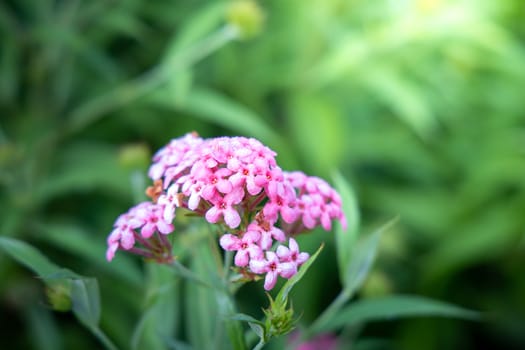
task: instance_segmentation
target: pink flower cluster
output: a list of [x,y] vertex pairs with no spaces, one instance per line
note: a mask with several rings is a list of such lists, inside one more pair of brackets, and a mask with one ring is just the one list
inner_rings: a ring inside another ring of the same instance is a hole
[[[275,159],[276,153],[253,138],[235,137],[224,137],[203,139],[194,134],[189,134],[173,140],[154,155],[149,175],[156,183],[147,192],[152,198],[152,202],[141,203],[117,219],[113,230],[108,239],[107,259],[111,261],[117,249],[125,249],[163,262],[171,260],[171,247],[164,236],[174,231],[173,222],[178,208],[184,208],[204,217],[210,223],[224,225],[225,232],[220,238],[220,246],[225,250],[235,252],[234,264],[247,276],[266,274],[264,288],[269,291],[275,284],[278,276],[289,279],[309,257],[307,253],[301,252],[293,235],[320,225],[326,230],[331,230],[332,220],[340,220],[344,227],[347,222],[341,208],[341,199],[338,193],[320,178],[307,176],[301,172],[285,172],[278,166]],[[135,248],[135,242],[139,242],[145,249]],[[283,245],[288,239],[288,246]]]

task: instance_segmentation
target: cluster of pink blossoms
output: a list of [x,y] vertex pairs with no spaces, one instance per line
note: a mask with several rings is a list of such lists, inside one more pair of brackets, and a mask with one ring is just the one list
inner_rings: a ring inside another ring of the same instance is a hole
[[[107,260],[112,260],[117,249],[123,249],[162,262],[171,262],[173,257],[171,252],[172,248],[165,236],[174,231],[173,221],[178,208],[185,208],[206,219],[210,223],[223,225],[228,232],[221,235],[219,243],[224,250],[235,252],[234,263],[245,276],[266,274],[264,287],[267,291],[274,287],[278,276],[289,278],[296,274],[297,270],[310,256],[301,251],[293,235],[320,225],[326,230],[330,230],[334,219],[346,225],[339,194],[322,179],[308,176],[300,172],[285,172],[277,165],[275,159],[276,153],[253,138],[235,137],[226,137],[203,139],[193,133],[173,140],[154,155],[149,174],[155,184],[146,191],[153,201],[139,204],[118,218],[108,239]],[[136,247],[138,242],[143,248]]]

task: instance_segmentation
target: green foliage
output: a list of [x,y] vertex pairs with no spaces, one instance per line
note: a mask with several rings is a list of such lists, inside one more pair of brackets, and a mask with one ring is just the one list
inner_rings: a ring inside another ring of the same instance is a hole
[[[271,0],[257,2],[256,17],[245,17],[252,7],[231,15],[231,1],[7,1],[0,3],[0,245],[6,254],[0,254],[0,325],[7,335],[5,348],[90,349],[99,345],[100,329],[121,348],[177,348],[222,345],[220,327],[236,329],[242,320],[220,326],[203,314],[222,306],[225,314],[257,314],[265,298],[257,293],[237,306],[220,300],[224,289],[219,280],[211,282],[216,290],[195,282],[195,273],[209,273],[214,261],[193,261],[190,252],[203,238],[197,234],[174,238],[175,252],[190,270],[157,269],[122,253],[110,265],[104,260],[105,241],[114,219],[142,195],[137,189],[146,172],[140,160],[129,163],[122,149],[140,144],[139,158],[158,149],[170,139],[194,130],[203,136],[234,134],[256,137],[277,151],[281,166],[327,177],[335,172],[333,183],[342,194],[350,228],[334,227],[335,234],[316,232],[313,236],[298,237],[313,253],[324,240],[324,251],[290,294],[295,312],[305,312],[298,325],[305,330],[342,289],[359,299],[349,304],[346,296],[334,327],[346,334],[362,321],[378,321],[378,327],[364,327],[360,335],[371,338],[385,337],[407,349],[476,348],[485,343],[498,348],[525,347],[521,325],[525,324],[524,283],[521,270],[524,262],[525,182],[523,90],[525,86],[525,15],[521,0],[479,1],[415,0],[411,1]],[[418,314],[464,316],[460,310],[422,299],[403,299],[387,295],[368,301],[366,293],[370,275],[383,276],[391,291],[428,297],[499,315],[489,323],[412,323],[400,320],[380,330],[386,312],[399,317]],[[71,309],[96,337],[41,304],[43,299],[59,310]],[[387,235],[362,235],[392,216],[400,219]],[[40,276],[46,287],[13,262],[11,257]],[[257,35],[240,38],[234,23]],[[194,324],[204,328],[207,338],[191,334]],[[349,268],[358,256],[369,262]],[[369,240],[368,248],[360,251],[359,239]],[[192,226],[185,218],[178,218],[180,227]],[[62,271],[62,265],[79,273]]]
[[373,321],[394,320],[404,317],[429,316],[452,317],[458,318],[475,319],[479,318],[478,313],[445,303],[417,296],[397,295],[387,296],[387,297],[367,299],[355,302],[342,309],[325,325],[321,331],[330,331],[345,326],[352,326],[358,323],[364,323]]

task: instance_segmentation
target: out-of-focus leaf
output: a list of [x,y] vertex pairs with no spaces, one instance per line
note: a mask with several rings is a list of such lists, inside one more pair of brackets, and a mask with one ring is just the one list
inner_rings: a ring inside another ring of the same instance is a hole
[[310,94],[304,93],[298,94],[293,98],[290,104],[289,118],[290,126],[296,143],[298,147],[307,158],[307,165],[318,174],[327,175],[338,165],[345,153],[346,141],[345,143],[346,136],[341,126],[344,120],[340,110],[334,108],[333,102],[319,94]]
[[133,264],[129,256],[121,254],[115,260],[110,263],[105,259],[105,251],[106,249],[105,240],[97,240],[90,236],[91,235],[78,226],[69,224],[43,224],[38,226],[40,232],[35,238],[49,242],[69,253],[81,257],[91,264],[117,278],[124,280],[139,290],[142,286],[142,274],[134,263]]
[[81,322],[88,326],[88,328],[97,328],[100,317],[100,298],[97,280],[93,278],[83,278],[81,279],[71,279],[71,296],[73,308],[73,312]]
[[27,321],[31,326],[30,328],[31,332],[30,335],[31,343],[35,350],[57,350],[64,349],[62,335],[58,327],[56,320],[53,318],[50,310],[43,308],[29,306],[25,311],[25,317]]
[[448,274],[478,261],[503,254],[518,238],[524,227],[520,224],[521,214],[508,210],[509,202],[494,205],[486,213],[477,216],[475,222],[458,223],[454,231],[447,236],[442,238],[437,246],[423,261],[425,272],[423,279],[426,283],[443,278]]
[[164,64],[169,64],[169,62],[178,58],[176,57],[184,53],[184,49],[204,37],[215,29],[224,19],[225,3],[218,2],[214,2],[201,9],[194,15],[188,17],[186,22],[181,29],[176,31],[174,35],[168,44],[163,58]]
[[[202,9],[201,9],[193,16],[189,16],[187,21],[180,30],[175,31],[174,35],[168,44],[161,64],[169,66],[172,62],[176,62],[186,53],[185,49],[212,32],[224,18],[224,13],[225,3],[215,2]],[[180,70],[167,82],[166,86],[163,90],[167,91],[173,98],[173,102],[177,104],[183,104],[191,90],[193,79],[192,67],[187,67],[186,69]]]
[[97,280],[93,278],[89,278],[81,276],[71,271],[59,267],[50,261],[41,253],[36,249],[24,242],[12,238],[0,237],[0,245],[9,255],[22,264],[34,271],[48,284],[64,283],[70,288],[69,291],[72,304],[72,310],[78,320],[92,332],[104,345],[108,349],[116,349],[111,341],[98,326],[98,322],[100,318],[100,299]]
[[129,175],[124,168],[119,166],[116,149],[98,144],[77,144],[69,147],[61,152],[59,160],[53,170],[53,173],[42,182],[34,195],[37,202],[48,200],[56,196],[77,191],[83,191],[95,189],[104,189],[123,194],[130,194]]
[[[252,136],[270,143],[280,143],[277,133],[262,121],[261,118],[247,108],[223,95],[217,92],[206,89],[193,89],[191,93],[186,100],[184,105],[179,107],[184,111],[190,112],[199,118],[240,133],[247,136]],[[173,105],[172,98],[161,91],[155,95],[155,101],[161,104],[177,108],[178,107]]]
[[364,323],[374,321],[394,320],[399,318],[428,316],[429,317],[440,317],[459,318],[473,320],[479,319],[480,313],[439,301],[418,296],[400,295],[393,295],[380,298],[365,299],[351,304],[341,310],[329,321],[324,326],[320,331],[333,331],[342,327],[352,325],[358,323]]
[[409,82],[407,79],[395,74],[389,69],[381,69],[377,68],[368,73],[364,81],[370,89],[370,91],[377,99],[382,100],[394,111],[396,116],[404,122],[416,133],[423,138],[427,138],[429,134],[436,126],[436,120],[425,100],[425,96],[417,88],[414,84]]
[[359,223],[360,217],[357,200],[354,192],[351,186],[344,178],[340,172],[335,172],[332,176],[336,188],[341,196],[343,208],[347,222],[347,229],[345,230],[340,223],[337,223],[335,229],[335,234],[337,258],[338,268],[339,268],[340,280],[343,283],[345,279],[344,274],[350,258],[353,247],[359,233]]
[[260,321],[249,315],[244,314],[240,313],[239,313],[232,315],[230,318],[234,320],[246,322],[249,322],[263,325],[265,323],[261,321]]
[[[219,316],[217,312],[217,307],[215,299],[215,292],[209,288],[204,287],[195,283],[188,283],[185,292],[185,301],[186,329],[188,338],[190,343],[194,349],[210,349],[217,348],[216,340],[217,324]],[[193,252],[195,258],[191,260],[190,268],[196,274],[205,278],[211,278],[213,270],[210,270],[214,264],[211,252],[207,245],[201,241],[195,248]]]
[[[13,98],[18,88],[20,79],[19,74],[19,61],[17,58],[19,55],[19,49],[16,45],[16,40],[13,39],[13,35],[11,30],[3,29],[0,24],[0,33],[3,37],[2,50],[0,54],[0,76],[3,76],[0,80],[0,101],[8,101]],[[0,15],[0,23],[3,16]]]
[[397,221],[397,217],[384,225],[371,234],[362,238],[354,248],[344,271],[343,279],[344,293],[348,299],[362,286],[371,268],[374,261],[381,236],[385,231]]
[[174,279],[172,273],[167,266],[148,264],[147,267],[148,275],[146,308],[143,310],[142,315],[133,332],[131,339],[131,349],[166,349],[169,345],[169,341],[175,337],[174,331],[177,329],[177,321],[180,316],[181,307],[179,301],[179,279]]
[[46,276],[54,274],[62,269],[53,263],[39,251],[30,245],[22,241],[16,239],[5,237],[0,237],[0,246],[4,251],[6,253],[23,265],[32,270],[40,276]]

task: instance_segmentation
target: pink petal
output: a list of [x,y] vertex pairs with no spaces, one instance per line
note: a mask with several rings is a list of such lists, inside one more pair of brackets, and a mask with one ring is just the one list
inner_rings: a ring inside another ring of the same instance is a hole
[[290,238],[289,240],[289,244],[288,244],[290,251],[298,253],[299,251],[299,247],[297,242],[294,238]]
[[284,232],[280,229],[276,227],[273,227],[270,232],[273,238],[278,241],[283,242],[285,241],[285,236]]
[[108,262],[112,261],[112,260],[114,257],[115,253],[118,248],[118,243],[113,243],[115,244],[110,245],[107,250],[106,253],[106,258]]
[[251,259],[249,263],[250,270],[254,273],[259,274],[261,274],[267,272],[268,268],[267,267],[267,262],[264,260],[260,259]]
[[261,235],[258,231],[250,230],[246,232],[243,237],[243,241],[248,243],[250,244],[259,242],[260,238],[261,240]]
[[250,258],[259,260],[264,258],[264,255],[262,250],[258,245],[254,244],[253,244],[249,246],[247,250],[248,250]]
[[236,158],[230,158],[227,163],[227,168],[233,171],[238,171],[240,167],[240,161]]
[[153,234],[155,231],[156,227],[157,226],[151,223],[148,223],[144,225],[141,230],[141,235],[145,238],[150,238]]
[[303,216],[303,223],[305,227],[309,229],[313,229],[316,225],[316,220],[309,215],[310,214],[305,213]]
[[221,214],[217,207],[215,206],[213,206],[206,212],[205,217],[208,222],[213,223],[217,223],[219,220],[220,214]]
[[279,207],[274,203],[270,202],[269,202],[267,203],[266,203],[263,209],[263,213],[265,218],[268,220],[272,221],[276,221]]
[[298,255],[296,261],[297,265],[299,266],[301,265],[309,259],[309,254],[304,252],[303,252],[299,254]]
[[244,250],[239,250],[235,256],[235,257],[234,261],[236,266],[243,267],[247,266],[249,262],[249,255],[248,251]]
[[199,206],[200,200],[201,197],[200,197],[199,193],[195,192],[192,192],[189,198],[188,203],[188,207],[190,210],[194,210]]
[[232,229],[237,227],[240,225],[241,219],[239,213],[234,209],[230,207],[224,210],[224,220],[227,225]]
[[298,215],[296,210],[287,206],[283,206],[280,211],[281,215],[281,216],[285,222],[290,224],[294,222],[297,218]]
[[135,239],[132,231],[130,230],[125,230],[127,231],[123,231],[120,239],[120,243],[123,249],[128,250],[132,248],[135,243]]
[[278,267],[279,273],[280,275],[285,278],[290,278],[296,274],[297,272],[297,267],[294,263],[290,262],[284,262],[279,264],[279,269]]
[[154,180],[160,179],[162,176],[164,172],[165,166],[163,163],[155,163],[157,164],[153,164],[149,169],[148,173],[149,177],[153,179]]
[[244,191],[241,187],[237,187],[233,189],[232,190],[232,191],[226,195],[225,194],[224,200],[227,204],[231,205],[238,204],[243,200],[244,196]]
[[263,232],[259,243],[261,248],[265,250],[267,250],[271,248],[273,241],[270,233],[268,232]]
[[262,189],[262,187],[258,186],[255,182],[253,177],[250,177],[246,179],[246,187],[249,194],[253,196],[259,194]]
[[272,289],[275,285],[277,281],[277,278],[278,276],[276,272],[271,271],[266,274],[264,285],[264,289],[268,291]]
[[329,231],[331,230],[331,220],[329,216],[329,215],[326,214],[328,213],[324,213],[321,217],[321,223],[324,230]]
[[239,239],[235,236],[231,234],[226,234],[221,237],[219,242],[221,247],[225,250],[230,251],[236,250],[239,249]]
[[174,231],[174,227],[172,224],[162,221],[164,220],[159,220],[157,223],[157,228],[160,233],[164,234],[168,234]]
[[221,180],[217,182],[216,186],[218,191],[219,191],[224,194],[230,193],[232,191],[233,187],[231,182],[227,180]]
[[279,245],[276,251],[277,256],[279,257],[281,261],[285,261],[290,259],[290,249],[282,245]]

